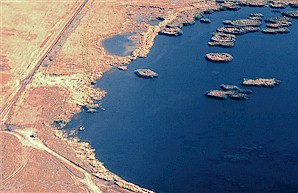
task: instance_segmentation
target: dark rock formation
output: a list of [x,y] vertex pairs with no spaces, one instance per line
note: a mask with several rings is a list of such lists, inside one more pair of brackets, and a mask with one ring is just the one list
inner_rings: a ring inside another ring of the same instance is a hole
[[248,86],[265,87],[270,88],[274,87],[280,84],[281,82],[281,81],[274,78],[269,79],[267,78],[259,78],[257,79],[243,79],[243,82],[240,84],[247,86]]
[[158,74],[155,72],[149,69],[138,69],[134,71],[136,75],[142,78],[151,78],[158,77]]
[[207,18],[201,18],[200,21],[202,23],[211,23],[211,20]]
[[227,53],[209,53],[207,54],[206,55],[206,59],[211,61],[214,62],[229,62],[233,60],[233,59],[232,55],[231,55]]
[[284,16],[294,18],[298,18],[298,10],[294,10],[292,11],[287,11],[282,13]]

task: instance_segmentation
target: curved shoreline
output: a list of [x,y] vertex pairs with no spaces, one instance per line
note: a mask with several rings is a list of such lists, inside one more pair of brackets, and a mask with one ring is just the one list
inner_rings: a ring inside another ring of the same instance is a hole
[[[79,138],[74,138],[70,140],[64,137],[63,136],[63,131],[59,130],[56,130],[57,137],[61,139],[66,141],[76,152],[80,157],[80,158],[86,162],[90,162],[94,170],[93,174],[101,179],[114,181],[117,185],[128,190],[139,192],[152,192],[152,191],[139,187],[139,186],[126,181],[121,178],[108,170],[108,169],[104,167],[103,163],[96,159],[94,150],[91,147],[89,143],[85,142],[80,142]],[[114,64],[116,66],[128,64],[132,61],[136,60],[138,58],[146,58],[154,44],[154,40],[159,34],[160,30],[168,24],[174,21],[184,9],[189,7],[179,9],[181,10],[176,13],[173,13],[167,17],[161,22],[156,26],[149,26],[147,31],[144,35],[143,33],[143,37],[140,41],[141,43],[139,47],[134,50],[130,56],[122,57],[121,61],[117,60]],[[94,81],[98,79],[98,77],[95,73],[94,76],[90,76],[88,81]],[[220,9],[220,6],[215,4],[210,6],[214,8]],[[203,13],[207,10],[210,10],[210,7],[200,11]],[[100,98],[104,97],[104,93]]]
[[[56,137],[65,142],[75,151],[77,157],[85,164],[81,167],[87,168],[93,175],[97,177],[108,181],[112,181],[120,187],[129,190],[137,192],[153,192],[151,191],[140,187],[134,184],[127,182],[120,177],[106,169],[103,164],[96,158],[95,153],[89,143],[85,142],[81,142],[79,138],[67,139],[69,138],[65,137],[63,131],[55,129],[54,132]],[[154,40],[161,28],[174,21],[177,17],[181,16],[182,12],[188,10],[193,10],[197,11],[195,7],[191,7],[187,6],[180,9],[175,13],[171,13],[166,17],[164,21],[160,22],[158,26],[149,26],[147,32],[143,34],[143,36],[140,41],[140,46],[134,50],[131,56],[123,57],[121,58],[111,57],[113,62],[110,66],[117,66],[125,64],[129,64],[130,62],[138,58],[145,58],[149,53],[151,49],[154,44]],[[81,106],[91,105],[95,105],[94,101],[103,98],[106,92],[90,87],[90,83],[94,82],[102,76],[101,72],[95,72],[86,77],[82,78],[82,80],[86,86],[86,87],[80,89],[86,89],[83,95],[82,100],[78,100],[80,106],[76,106],[72,109],[67,109],[65,116],[60,119],[64,121],[62,126],[66,124],[70,119],[73,115],[79,113],[81,110]],[[216,4],[212,4],[210,7],[206,7],[200,11],[203,12],[211,7],[219,8]],[[51,126],[46,126],[52,130],[54,128]],[[107,68],[105,72],[112,68]]]

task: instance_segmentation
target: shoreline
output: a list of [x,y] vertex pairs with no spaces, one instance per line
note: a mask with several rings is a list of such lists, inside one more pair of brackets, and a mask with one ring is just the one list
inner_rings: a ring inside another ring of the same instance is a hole
[[[70,121],[74,115],[81,112],[83,106],[92,106],[96,105],[94,102],[101,99],[105,96],[106,92],[91,85],[92,82],[94,82],[102,77],[104,73],[115,67],[122,65],[127,65],[138,58],[146,58],[149,53],[160,30],[168,24],[172,22],[177,18],[182,16],[184,11],[198,11],[198,7],[202,13],[207,10],[215,8],[216,9],[221,8],[214,2],[213,2],[205,8],[188,5],[175,11],[170,11],[164,21],[160,22],[157,26],[149,26],[147,23],[147,32],[142,34],[142,38],[138,39],[140,44],[132,53],[130,56],[120,57],[111,56],[103,49],[104,57],[109,57],[108,64],[103,71],[98,70],[98,69],[85,76],[81,75],[73,78],[80,79],[83,83],[76,85],[70,79],[69,82],[74,85],[75,89],[84,90],[84,93],[77,94],[73,100],[79,105],[73,105],[73,108],[63,109],[65,110],[62,115],[55,118],[63,122],[61,123],[62,131],[55,127],[49,122],[44,122],[39,126],[49,130],[49,132],[55,135],[50,137],[57,138],[70,147],[75,153],[76,158],[82,162],[77,164],[82,167],[98,178],[106,181],[110,181],[124,189],[136,192],[154,192],[147,189],[126,181],[117,175],[109,171],[100,160],[97,159],[95,155],[95,151],[88,142],[81,142],[79,138],[75,137],[71,139],[67,138],[64,134],[63,126]],[[41,72],[36,72],[34,81],[27,87],[34,88],[42,85],[46,86],[51,85],[51,77],[42,77],[42,69]],[[42,130],[37,132],[41,134],[41,139],[46,139],[49,137],[45,137]],[[110,34],[106,37],[111,37],[115,35],[122,34],[122,30],[118,33]],[[63,87],[66,91],[68,89],[67,85]],[[85,87],[80,88],[81,84]],[[67,98],[62,99],[67,101]],[[47,69],[43,71],[46,72]]]
[[[120,187],[131,191],[138,192],[154,192],[152,191],[141,187],[136,184],[124,180],[116,174],[109,171],[100,160],[96,159],[95,151],[88,142],[80,142],[80,138],[76,137],[69,139],[63,136],[63,127],[62,130],[55,130],[55,135],[62,140],[65,140],[74,149],[81,159],[85,161],[90,163],[94,169],[95,173],[91,173],[101,179],[109,181],[114,181],[114,183]],[[197,11],[196,7],[192,9],[189,9],[189,7],[185,7],[180,9],[177,13],[173,13],[167,18],[156,26],[150,26],[145,34],[143,34],[143,37],[140,41],[141,45],[134,50],[130,56],[121,57],[121,60],[114,63],[112,68],[107,70],[108,71],[103,72],[99,78],[96,76],[90,76],[91,83],[101,78],[105,72],[109,71],[113,68],[118,66],[125,65],[129,65],[133,61],[139,58],[146,58],[150,51],[154,43],[155,38],[159,35],[159,31],[168,24],[174,21],[177,17],[181,16],[181,12],[187,10],[195,10]],[[204,13],[204,11],[215,8],[216,9],[222,8],[216,4],[212,4],[211,6],[201,10],[200,9],[200,13]],[[105,96],[106,92],[97,99],[97,100],[101,100]],[[117,33],[108,37],[112,37],[116,35],[120,35],[122,33]],[[196,20],[197,23],[200,20]]]

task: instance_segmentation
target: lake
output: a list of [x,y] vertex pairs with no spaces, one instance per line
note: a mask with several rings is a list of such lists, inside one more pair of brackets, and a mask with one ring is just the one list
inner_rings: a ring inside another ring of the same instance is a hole
[[[217,28],[222,26],[222,20],[246,18],[250,13],[262,12],[266,17],[281,15],[268,8],[243,8],[236,12],[221,12],[206,16],[211,19],[212,24],[202,24],[198,22],[192,26],[183,28],[184,35],[177,37],[158,36],[150,53],[146,59],[138,59],[129,64],[127,72],[114,69],[106,73],[97,82],[98,87],[109,92],[100,102],[106,111],[98,110],[96,114],[81,113],[67,125],[66,129],[82,126],[87,129],[79,134],[81,139],[89,142],[96,151],[97,158],[104,163],[108,169],[126,180],[157,192],[189,193],[260,192],[298,192],[298,91],[297,20],[293,20],[293,25],[289,34],[272,35],[259,32],[237,36],[235,47],[231,48],[209,47],[207,43]],[[243,78],[277,78],[283,82],[275,88],[261,88],[249,87],[253,91],[248,101],[218,100],[203,96],[209,89],[218,89],[221,83],[239,85]],[[205,54],[211,52],[226,52],[232,54],[234,58],[233,62],[223,64],[210,62],[205,59]],[[160,77],[153,79],[143,79],[136,76],[133,71],[139,68],[150,68],[158,73]]]

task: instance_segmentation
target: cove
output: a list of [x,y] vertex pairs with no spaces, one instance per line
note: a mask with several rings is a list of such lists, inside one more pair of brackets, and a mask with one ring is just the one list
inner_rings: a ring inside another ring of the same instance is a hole
[[[127,71],[111,70],[98,80],[96,85],[109,93],[100,101],[106,110],[93,114],[81,113],[67,125],[66,129],[82,126],[87,129],[78,135],[81,139],[89,142],[96,151],[97,158],[110,170],[126,180],[157,192],[191,193],[244,192],[298,192],[298,170],[298,95],[297,20],[293,20],[290,34],[272,35],[259,32],[238,36],[234,48],[211,47],[207,45],[212,33],[222,25],[222,20],[246,18],[250,13],[262,12],[267,17],[281,15],[268,8],[243,8],[236,12],[221,12],[208,15],[212,22],[211,24],[202,24],[198,22],[192,26],[183,28],[184,35],[177,37],[158,36],[149,56],[145,59],[139,59],[129,64]],[[211,89],[218,89],[221,83],[239,85],[243,78],[257,78],[260,77],[282,79],[282,84],[274,88],[250,88],[253,92],[248,101],[219,100],[211,99],[204,96],[205,92]],[[226,52],[232,54],[234,58],[232,62],[224,64],[213,63],[206,60],[204,55],[209,52]],[[158,73],[159,77],[155,79],[141,79],[132,72],[139,68],[150,68]]]
[[129,37],[133,35],[132,33],[127,33],[125,34],[121,34],[113,36],[110,38],[105,39],[102,43],[105,48],[110,54],[120,56],[126,56],[130,55],[133,50],[135,49],[136,43]]

